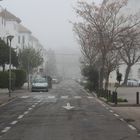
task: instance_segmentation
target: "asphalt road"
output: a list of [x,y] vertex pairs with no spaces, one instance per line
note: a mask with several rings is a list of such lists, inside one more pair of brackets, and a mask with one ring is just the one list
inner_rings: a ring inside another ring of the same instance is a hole
[[41,93],[37,92],[32,93],[28,96],[23,96],[20,98],[18,98],[4,106],[0,107],[0,140],[139,140],[140,138],[138,135],[137,130],[123,121],[123,119],[107,106],[91,95],[85,92],[81,86],[75,82],[71,81],[66,81],[54,86],[53,89],[48,92]]

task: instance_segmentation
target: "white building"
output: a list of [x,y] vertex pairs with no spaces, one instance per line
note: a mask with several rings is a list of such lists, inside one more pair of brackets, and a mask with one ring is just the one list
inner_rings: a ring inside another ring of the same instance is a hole
[[17,17],[13,14],[7,10],[2,8],[1,6],[0,11],[0,38],[6,42],[7,44],[7,36],[11,35],[15,37],[12,39],[11,46],[14,48],[16,48],[17,53],[19,49],[24,49],[26,47],[32,47],[36,49],[44,48],[42,47],[44,46],[42,46],[37,38],[33,36],[31,31],[27,28],[21,24],[21,19]]
[[17,45],[18,39],[18,26],[20,22],[21,24],[21,22],[20,18],[17,17],[5,9],[1,9],[0,14],[0,37],[4,40],[6,41],[8,39],[6,39],[8,35],[13,35],[14,37],[12,41],[12,47],[16,48],[19,46]]
[[23,25],[19,24],[18,29],[18,44],[19,48],[23,49],[30,46],[30,45],[31,39],[30,41],[31,35],[31,31],[25,27]]

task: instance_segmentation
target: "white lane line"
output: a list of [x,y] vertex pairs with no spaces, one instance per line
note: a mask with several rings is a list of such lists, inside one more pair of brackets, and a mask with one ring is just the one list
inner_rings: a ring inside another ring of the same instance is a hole
[[41,101],[43,100],[39,100],[39,101],[36,102],[38,103],[43,102]]
[[124,122],[125,120],[122,118],[119,119]]
[[33,109],[34,108],[28,108],[29,111]]
[[119,115],[118,114],[114,114],[114,116],[119,117]]
[[108,110],[112,113],[115,111],[112,110]]
[[106,105],[104,104],[101,105],[104,107],[106,107]]
[[61,96],[61,99],[68,99],[68,96]]
[[22,119],[24,116],[25,115],[19,115],[18,119]]
[[133,126],[129,124],[128,127],[132,129],[132,130],[136,130],[137,129]]
[[17,122],[18,124],[18,121],[14,121],[10,124],[15,125]]
[[85,93],[89,96],[91,95],[87,92]]
[[25,99],[30,97],[28,96],[23,96],[19,98]]
[[74,99],[81,99],[81,96],[74,96]]
[[106,107],[107,110],[110,110],[108,109],[110,108]]
[[95,97],[89,96],[88,95],[88,99],[93,99]]
[[6,127],[5,129],[0,132],[5,133],[10,129],[12,128],[10,127]]
[[25,115],[29,113],[29,111],[25,111],[24,114]]
[[49,99],[54,99],[56,97],[54,96],[48,96]]
[[35,105],[30,106],[33,108],[37,106]]

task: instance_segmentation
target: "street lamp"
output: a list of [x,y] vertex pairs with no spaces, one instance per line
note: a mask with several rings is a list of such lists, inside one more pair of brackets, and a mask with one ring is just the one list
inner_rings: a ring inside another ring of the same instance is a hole
[[9,48],[10,46],[9,51],[9,97],[11,97],[11,42],[14,37],[15,36],[10,35],[8,36],[7,37],[7,42],[9,39],[10,43]]

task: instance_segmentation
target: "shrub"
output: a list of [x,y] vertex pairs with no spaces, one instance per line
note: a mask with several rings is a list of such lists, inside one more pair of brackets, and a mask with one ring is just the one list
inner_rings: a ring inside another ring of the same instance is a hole
[[[9,72],[7,71],[3,72],[0,72],[0,88],[9,88]],[[15,86],[16,75],[12,72],[11,73],[11,79],[12,77],[11,85],[11,89],[14,90]]]
[[98,84],[99,82],[99,75],[97,70],[92,66],[85,66],[85,68],[84,66],[82,70],[82,74],[85,78],[86,76],[86,78],[88,82],[86,84],[86,88],[90,90],[90,91],[94,91],[92,90],[97,91],[99,86]]
[[15,87],[17,88],[21,88],[26,81],[26,72],[24,70],[20,69],[15,69],[17,70],[12,70],[12,72],[14,72],[16,76]]

